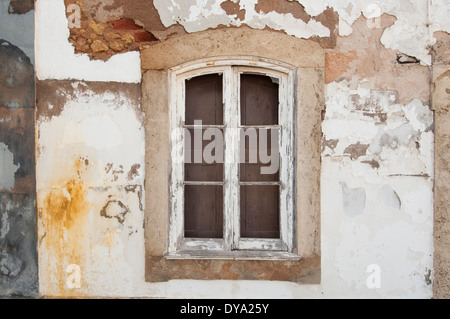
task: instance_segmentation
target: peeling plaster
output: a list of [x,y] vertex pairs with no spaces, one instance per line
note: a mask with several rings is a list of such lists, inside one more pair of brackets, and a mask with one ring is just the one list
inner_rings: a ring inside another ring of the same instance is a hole
[[370,0],[365,0],[356,2],[347,0],[337,2],[330,0],[317,1],[313,0],[294,0],[301,3],[309,14],[316,15],[324,11],[327,7],[331,7],[338,12],[340,19],[340,23],[341,36],[345,36],[351,33],[351,26],[362,13],[367,18],[371,19],[372,26],[376,27],[377,22],[375,19],[379,17],[384,13],[397,17],[397,20],[394,25],[384,31],[381,41],[387,48],[395,49],[408,55],[416,57],[425,65],[431,65],[431,58],[428,47],[434,44],[435,40],[432,36],[433,32],[441,30],[448,30],[449,25],[448,18],[450,8],[450,4],[443,0],[434,1],[426,0],[402,0],[394,1],[382,0],[375,3]]
[[154,4],[160,14],[161,20],[166,27],[179,23],[185,28],[188,33],[196,32],[216,27],[220,25],[233,26],[240,26],[244,24],[256,29],[262,29],[269,27],[275,30],[279,30],[300,38],[309,38],[313,36],[326,37],[330,37],[330,30],[321,23],[313,19],[305,23],[303,20],[295,18],[291,13],[283,14],[273,11],[266,13],[256,12],[255,7],[257,0],[239,0],[240,10],[245,10],[245,15],[244,19],[239,19],[233,15],[229,16],[220,4],[225,1],[219,0],[191,0],[179,1],[171,0],[171,5],[167,5],[167,1],[163,0],[155,0]]
[[401,207],[401,201],[398,195],[390,186],[386,185],[380,190],[379,197],[380,195],[380,200],[387,206],[389,206],[396,209],[400,209]]
[[4,1],[0,1],[0,39],[3,39],[15,44],[17,46],[30,58],[32,64],[34,64],[34,59],[35,55],[34,50],[34,9],[24,14],[8,14],[9,1]]
[[101,61],[91,61],[87,55],[83,54],[75,54],[72,44],[68,41],[69,35],[68,21],[65,14],[65,9],[64,1],[46,0],[40,0],[36,2],[36,72],[37,78],[41,80],[56,79],[60,80],[69,79],[92,81],[112,81],[130,83],[138,83],[141,81],[140,58],[139,52],[130,52],[113,56],[107,62]]
[[[38,102],[37,129],[39,133],[37,166],[39,222],[40,272],[39,276],[41,293],[47,296],[113,296],[134,295],[133,287],[140,282],[144,282],[144,252],[143,225],[145,148],[144,128],[140,108],[140,85],[130,84],[116,84],[117,92],[111,85],[95,82],[66,81],[62,87],[59,81],[45,81],[38,84],[38,96],[44,95],[49,99]],[[67,265],[77,264],[82,272],[80,287],[74,290],[67,286]],[[50,116],[47,103],[54,105]],[[59,88],[60,92],[56,92],[55,85]]]
[[272,11],[268,13],[255,12],[256,0],[239,0],[239,10],[246,10],[244,19],[235,15],[228,15],[221,6],[222,0],[195,0],[183,1],[171,0],[169,5],[165,0],[155,0],[154,4],[160,15],[163,24],[167,27],[179,23],[190,33],[204,30],[222,25],[231,26],[239,26],[246,24],[251,27],[260,29],[266,26],[300,38],[309,38],[314,36],[329,37],[331,30],[314,19],[328,8],[334,9],[339,14],[339,35],[348,36],[353,32],[352,27],[353,23],[362,15],[368,19],[368,23],[371,28],[379,28],[377,19],[383,14],[393,15],[397,20],[392,26],[385,30],[381,40],[384,46],[417,58],[425,65],[431,65],[431,58],[428,47],[434,44],[435,40],[432,36],[433,32],[440,31],[448,31],[450,28],[448,20],[450,5],[443,0],[404,0],[392,1],[382,0],[375,3],[369,0],[355,2],[349,0],[337,1],[325,0],[321,1],[311,0],[288,0],[299,2],[313,19],[306,23],[300,19],[296,19],[290,13],[282,14]]
[[[38,181],[38,188],[55,186],[59,184],[58,180],[65,181],[69,179],[64,163],[77,161],[79,155],[72,149],[77,149],[80,154],[89,159],[88,164],[80,166],[80,170],[85,172],[85,182],[92,183],[96,186],[104,186],[112,181],[116,184],[128,184],[130,181],[127,173],[134,168],[138,160],[143,161],[145,152],[144,147],[140,142],[144,140],[141,118],[135,112],[140,107],[125,94],[108,92],[99,94],[87,89],[80,90],[85,86],[81,85],[79,89],[75,89],[71,92],[59,92],[64,96],[73,97],[65,103],[62,111],[58,116],[50,118],[42,117],[37,120],[37,126],[40,133],[39,161],[36,170],[42,174]],[[131,182],[136,183],[143,180],[143,175],[134,175]],[[65,158],[59,165],[55,165],[55,158]],[[110,163],[114,165],[114,169],[108,168]],[[96,161],[90,160],[95,157]],[[50,172],[44,175],[43,172]],[[53,175],[56,179],[52,180]]]
[[14,156],[9,150],[8,146],[3,143],[0,143],[0,177],[1,175],[0,182],[0,191],[9,191],[13,189],[15,185],[15,174],[20,167],[21,166],[14,163]]
[[[143,150],[129,147],[120,139],[132,131],[138,142],[142,142],[141,133],[135,135],[139,124],[133,116],[133,103],[113,94],[78,94],[70,97],[61,113],[38,122],[42,133],[39,139],[41,164],[55,158],[66,164],[66,152],[77,158],[83,153],[82,165],[73,172],[89,184],[87,200],[93,208],[87,215],[84,228],[89,236],[84,264],[88,270],[84,275],[82,289],[68,294],[82,295],[177,297],[209,297],[212,290],[219,297],[282,297],[286,298],[317,297],[397,297],[428,298],[433,294],[430,285],[433,244],[433,115],[426,100],[415,99],[418,87],[409,82],[396,85],[399,69],[383,73],[384,64],[375,65],[373,74],[367,77],[351,76],[361,59],[360,52],[343,51],[347,65],[338,71],[326,87],[326,112],[323,119],[324,147],[322,154],[322,279],[321,285],[294,285],[275,282],[211,281],[177,281],[160,284],[145,284],[143,267],[142,198],[138,190],[142,185]],[[379,10],[369,1],[354,2],[346,1],[300,1],[311,16],[318,17],[329,5],[338,12],[340,20],[339,31],[342,37],[356,34],[356,23],[377,23],[376,18],[385,13],[392,15],[396,22],[383,32],[383,45],[422,60],[422,64],[429,63],[428,44],[433,43],[432,30],[448,28],[445,1],[430,1],[431,28],[427,27],[426,1],[379,1]],[[245,23],[254,28],[269,27],[299,37],[325,36],[331,31],[313,19],[310,25],[290,14],[254,12],[256,1],[233,1],[245,15],[241,17],[227,15],[221,5],[223,1],[171,1],[154,1],[165,25],[182,24],[190,33],[220,26],[239,26]],[[50,193],[55,185],[60,187],[70,177],[59,168],[55,173],[49,164],[39,169],[42,186],[40,198]],[[367,266],[375,263],[381,267],[381,289],[371,290],[366,286]],[[42,293],[51,295],[59,291],[51,273],[43,272]],[[60,270],[51,258],[52,251],[43,249],[43,259],[55,274]],[[417,74],[418,83],[427,83],[426,68]],[[372,50],[378,38],[369,38],[366,50]],[[97,121],[111,136],[92,126]],[[365,41],[365,28],[354,42]],[[96,69],[91,69],[85,77],[95,78]],[[129,186],[124,189],[119,185],[137,183],[139,187]],[[114,99],[121,102],[117,110],[113,106]],[[68,253],[61,262],[71,262]],[[380,59],[387,60],[392,56],[383,54]],[[62,70],[58,76],[73,74]],[[45,243],[45,234],[41,233],[40,240]],[[418,68],[402,64],[401,68]],[[364,58],[375,60],[374,54]],[[368,20],[359,19],[362,13]],[[376,86],[374,77],[380,77]],[[62,133],[68,125],[67,134]]]
[[352,189],[344,182],[341,183],[342,189],[343,203],[344,209],[344,213],[350,217],[354,217],[363,214],[365,208],[366,202],[366,197],[365,190],[362,188]]

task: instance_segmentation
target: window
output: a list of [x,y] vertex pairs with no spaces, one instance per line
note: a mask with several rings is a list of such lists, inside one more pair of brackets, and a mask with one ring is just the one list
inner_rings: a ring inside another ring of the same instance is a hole
[[265,60],[233,57],[211,61],[205,60],[176,67],[169,70],[170,86],[169,106],[170,132],[170,191],[169,240],[166,258],[211,259],[298,259],[296,252],[294,201],[295,159],[294,115],[295,69],[287,64]]

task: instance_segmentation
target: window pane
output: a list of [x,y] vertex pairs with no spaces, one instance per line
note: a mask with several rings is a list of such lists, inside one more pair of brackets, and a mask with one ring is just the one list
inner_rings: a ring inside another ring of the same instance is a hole
[[224,159],[223,130],[219,129],[193,129],[185,130],[185,181],[223,181],[224,171],[224,167],[223,163]]
[[185,125],[194,125],[194,121],[202,121],[202,125],[223,125],[223,84],[222,75],[218,74],[210,74],[196,77],[186,81],[185,108]]
[[279,85],[273,81],[271,77],[261,75],[247,74],[242,74],[241,77],[240,91],[241,105],[241,125],[247,126],[258,125],[278,125],[278,120],[279,95],[278,93]]
[[279,129],[256,129],[250,128],[242,132],[240,144],[241,146],[241,156],[246,158],[241,158],[240,163],[240,181],[245,182],[278,181],[279,181],[280,156],[278,147],[279,133]]
[[185,214],[184,233],[186,238],[223,238],[223,186],[201,186],[185,185],[185,193],[184,210]]
[[241,238],[280,238],[279,213],[279,186],[249,186],[247,185],[240,188],[240,211],[241,217],[240,221],[241,227]]

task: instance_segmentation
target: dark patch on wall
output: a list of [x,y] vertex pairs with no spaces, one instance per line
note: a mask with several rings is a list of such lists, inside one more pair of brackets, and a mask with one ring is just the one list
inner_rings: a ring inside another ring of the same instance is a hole
[[369,160],[371,161],[362,161],[362,163],[367,164],[369,164],[373,169],[377,169],[380,168],[380,165],[378,161],[374,160]]
[[366,155],[366,152],[370,145],[368,144],[361,144],[359,141],[358,143],[350,145],[344,150],[344,153],[350,155],[352,160],[358,159],[360,157]]
[[9,193],[31,194],[35,193],[36,184],[35,171],[35,131],[34,127],[35,119],[35,110],[28,108],[20,108],[15,110],[5,107],[0,107],[0,143],[6,144],[14,157],[14,165],[19,166],[18,170],[15,173],[15,186]]
[[320,37],[315,36],[310,39],[318,42],[322,47],[328,49],[335,48],[338,34],[339,15],[332,8],[328,8],[316,17],[311,17],[305,10],[303,5],[296,1],[278,0],[259,0],[255,7],[255,12],[266,13],[274,11],[283,14],[292,14],[293,18],[300,19],[306,23],[307,23],[312,19],[321,23],[330,30],[330,37]]
[[8,9],[8,13],[11,14],[25,14],[30,11],[34,9],[34,0],[10,0],[10,3]]
[[398,54],[396,59],[397,63],[402,64],[416,64],[420,63],[420,60],[414,57],[406,55],[407,54]]
[[0,106],[5,106],[13,108],[26,107],[33,108],[35,104],[34,81],[34,68],[29,58],[21,49],[9,42],[0,39],[0,67]]
[[129,171],[127,176],[129,181],[133,180],[136,176],[139,176],[139,172],[138,171],[141,166],[140,164],[134,164]]
[[332,139],[328,140],[324,139],[322,142],[322,151],[323,153],[326,149],[326,147],[331,148],[329,149],[334,150],[339,142],[339,139]]
[[[136,83],[100,82],[88,82],[68,80],[51,80],[39,81],[36,82],[36,94],[37,120],[41,120],[45,118],[51,119],[54,116],[59,116],[62,111],[67,101],[76,99],[76,94],[96,93],[101,94],[109,92],[113,94],[117,94],[119,93],[134,101],[136,105],[140,105],[141,95],[141,83]],[[76,89],[72,86],[76,84]],[[142,116],[139,120],[143,121]]]
[[206,280],[258,280],[287,281],[305,284],[319,284],[321,275],[320,266],[320,256],[300,259],[300,261],[275,261],[253,260],[185,260],[182,262],[175,260],[169,260],[161,256],[151,256],[146,264],[146,281],[151,282],[161,282],[179,279]]
[[273,11],[283,14],[291,13],[294,18],[303,20],[307,24],[311,19],[310,15],[306,13],[303,5],[298,2],[292,1],[268,0],[259,0],[255,7],[255,11],[260,13],[264,13],[266,14]]
[[239,1],[235,3],[236,2],[230,1],[226,1],[220,4],[223,10],[228,14],[226,15],[236,15],[236,17],[237,19],[243,21],[245,18],[246,9],[240,9]]
[[5,297],[38,297],[38,266],[37,243],[37,229],[36,216],[35,195],[24,195],[0,193],[0,296]]
[[107,202],[107,203],[103,208],[100,213],[101,216],[109,219],[116,218],[119,223],[123,224],[125,220],[125,215],[130,212],[128,208],[121,201],[117,200],[111,200]]

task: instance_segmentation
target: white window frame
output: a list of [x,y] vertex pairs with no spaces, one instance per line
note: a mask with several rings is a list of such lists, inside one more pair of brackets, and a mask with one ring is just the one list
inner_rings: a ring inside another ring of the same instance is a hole
[[[296,249],[295,228],[295,186],[294,182],[295,170],[295,116],[296,68],[290,65],[272,60],[249,57],[234,56],[199,60],[174,67],[169,70],[169,129],[171,134],[169,144],[170,159],[169,204],[169,233],[166,259],[256,259],[283,260],[300,259]],[[223,239],[184,238],[184,129],[196,127],[185,126],[185,83],[187,79],[207,74],[223,74],[224,126],[213,126],[203,125],[202,128],[219,128],[224,130],[224,182],[200,182],[197,184],[224,185]],[[240,185],[249,183],[239,182],[239,149],[240,137],[238,128],[272,128],[279,129],[280,173],[280,209],[280,239],[266,239],[240,238],[240,194]],[[279,80],[279,126],[242,126],[240,122],[240,77],[241,73],[248,73],[266,75]]]

